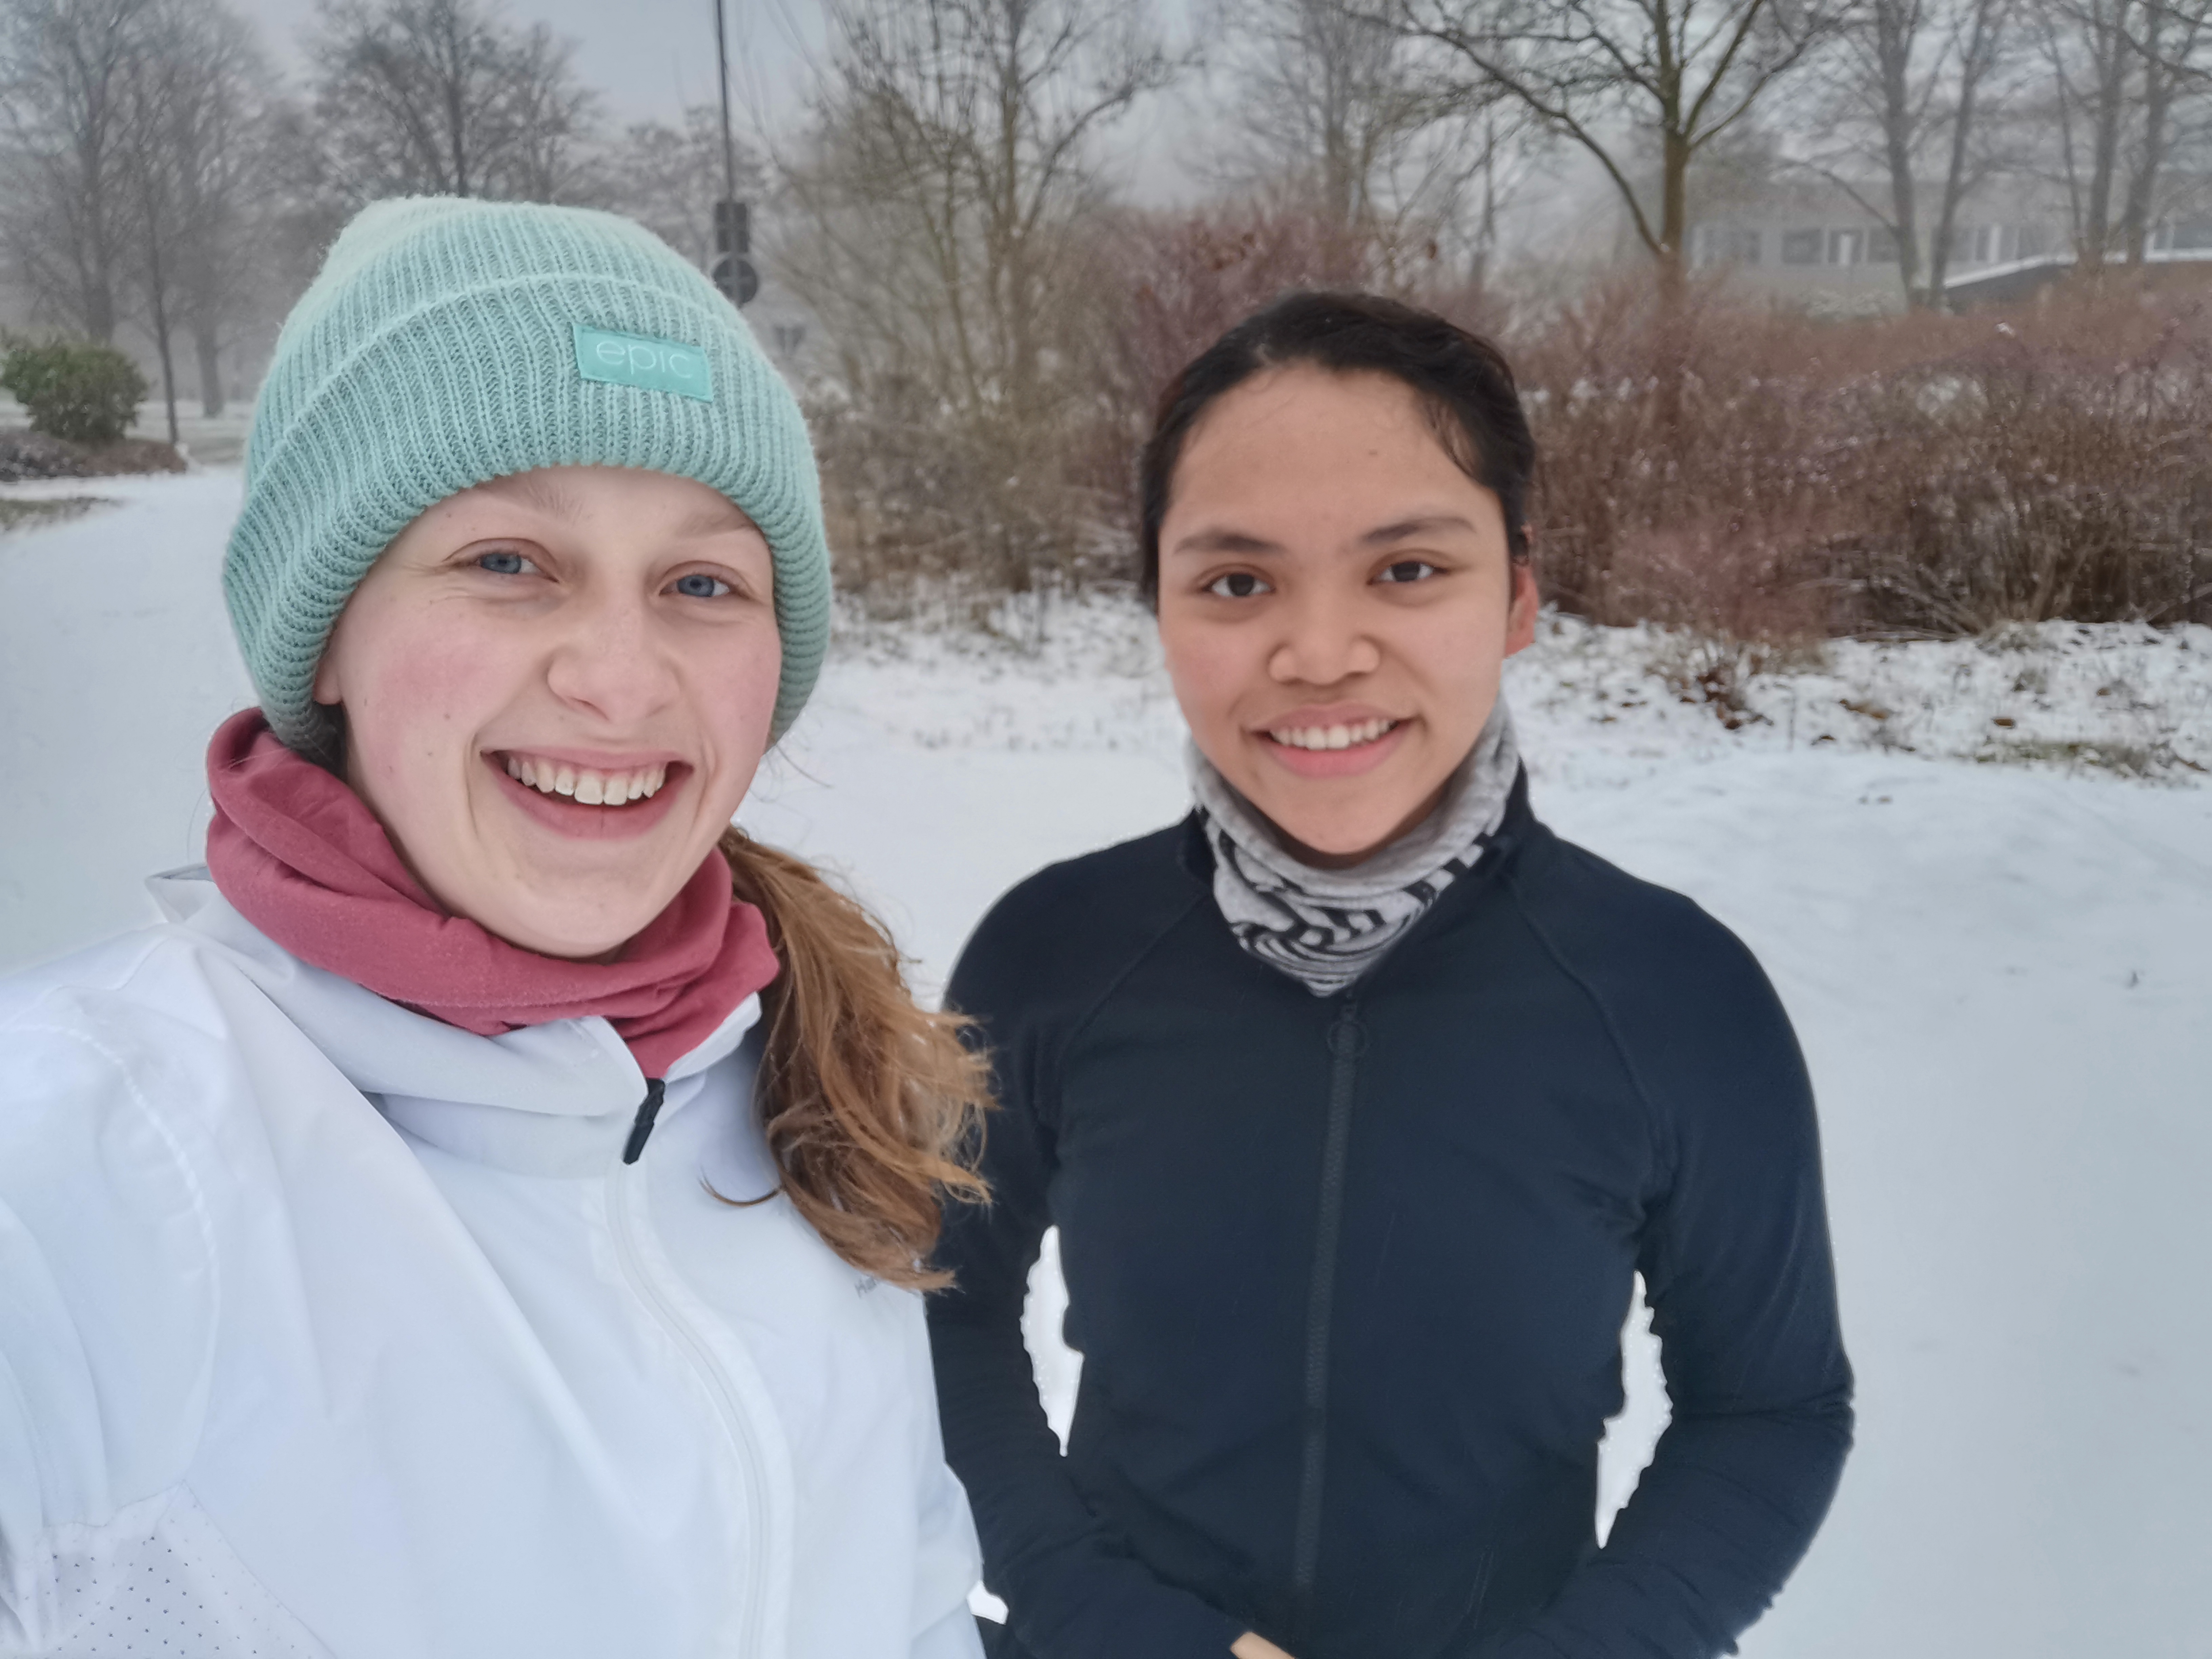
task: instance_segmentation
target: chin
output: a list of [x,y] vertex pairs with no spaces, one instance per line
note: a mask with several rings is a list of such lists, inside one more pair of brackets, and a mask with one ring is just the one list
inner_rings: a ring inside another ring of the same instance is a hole
[[1296,844],[1294,850],[1300,848],[1331,860],[1356,860],[1388,842],[1397,820],[1371,824],[1330,818],[1316,821],[1293,813],[1279,815],[1262,807],[1263,812],[1279,834]]
[[509,943],[538,954],[563,959],[590,961],[611,956],[644,929],[659,912],[633,904],[618,907],[593,908],[583,915],[567,910],[513,910],[495,918],[476,917],[488,930]]

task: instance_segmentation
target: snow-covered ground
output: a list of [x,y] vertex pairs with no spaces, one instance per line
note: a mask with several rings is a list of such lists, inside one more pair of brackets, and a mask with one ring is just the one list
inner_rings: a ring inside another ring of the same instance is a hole
[[[1686,641],[1559,623],[1510,672],[1539,811],[1563,832],[1638,873],[1690,892],[1755,947],[1797,1021],[1820,1092],[1847,1334],[1861,1378],[1861,1439],[1830,1522],[1781,1602],[1744,1644],[1753,1659],[2204,1659],[2212,1655],[2212,1301],[2203,1291],[2212,1211],[2212,631],[2048,629],[1983,644],[1838,645],[1795,672],[1741,677],[1747,665]],[[1034,652],[878,626],[846,631],[816,701],[746,810],[755,830],[832,865],[878,906],[933,987],[992,897],[1036,866],[1158,826],[1182,811],[1179,724],[1139,617],[1096,605],[1047,612]],[[222,472],[70,487],[121,504],[0,541],[0,969],[131,924],[147,913],[137,877],[194,858],[205,811],[198,757],[209,731],[247,691],[225,631],[216,572],[238,481]],[[1631,1404],[1607,1459],[1608,1488],[1625,1491],[1665,1410],[1644,1342],[1630,1344]],[[1036,1344],[1048,1392],[1062,1411],[1074,1367],[1040,1320]],[[1717,666],[1739,671],[1734,707],[1684,701]]]

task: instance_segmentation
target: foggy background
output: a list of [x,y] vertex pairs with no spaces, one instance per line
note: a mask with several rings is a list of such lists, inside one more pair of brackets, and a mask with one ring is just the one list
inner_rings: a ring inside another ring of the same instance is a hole
[[[749,826],[839,872],[885,917],[931,994],[990,898],[1034,867],[1161,824],[1183,810],[1180,725],[1133,581],[1133,459],[1163,386],[1225,326],[1294,286],[1354,286],[1397,294],[1497,337],[1512,361],[1542,455],[1531,513],[1546,619],[1507,677],[1540,815],[1597,853],[1690,894],[1753,945],[1790,1009],[1819,1086],[1847,1340],[1860,1376],[1860,1441],[1826,1530],[1745,1650],[1753,1659],[2208,1659],[2212,1121],[2212,0],[731,0],[736,196],[750,214],[746,248],[716,227],[726,168],[704,1],[0,0],[0,972],[148,920],[142,877],[199,857],[206,734],[250,697],[218,586],[253,398],[282,318],[364,202],[410,191],[556,200],[627,213],[705,270],[757,276],[744,316],[803,402],[820,458],[841,608],[823,689],[745,805]],[[1599,1522],[1626,1496],[1667,1414],[1653,1344],[1632,1320]],[[1047,1402],[1064,1424],[1077,1362],[1059,1342],[1048,1260],[1029,1332]]]

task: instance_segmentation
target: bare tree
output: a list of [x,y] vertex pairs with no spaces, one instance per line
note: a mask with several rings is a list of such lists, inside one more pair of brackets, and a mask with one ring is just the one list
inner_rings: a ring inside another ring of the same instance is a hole
[[[1590,155],[1610,179],[1639,242],[1656,264],[1662,295],[1672,304],[1683,292],[1689,170],[1701,150],[1741,122],[1826,33],[1834,14],[1829,0],[1346,0],[1349,4],[1436,48],[1460,69],[1468,96],[1508,95],[1548,128]],[[1657,202],[1648,201],[1648,181],[1656,177]]]
[[229,331],[264,295],[259,276],[270,172],[268,163],[269,70],[250,25],[216,0],[153,0],[138,48],[126,65],[123,178],[132,213],[132,283],[159,359],[171,441],[176,441],[174,337],[179,331],[191,334],[204,412],[217,414],[224,404],[220,356]]
[[1314,212],[1340,238],[1370,247],[1378,268],[1369,278],[1390,283],[1429,275],[1447,248],[1465,262],[1454,267],[1479,287],[1487,279],[1498,243],[1501,216],[1527,171],[1530,131],[1525,112],[1498,97],[1469,97],[1468,88],[1437,76],[1411,40],[1373,16],[1347,10],[1341,0],[1225,0],[1216,25],[1220,66],[1233,90],[1228,114],[1240,140],[1212,170],[1277,210]]
[[1046,326],[1055,289],[1079,252],[1072,230],[1104,194],[1087,141],[1169,75],[1167,57],[1127,10],[1103,0],[854,0],[832,8],[837,41],[808,157],[788,171],[792,230],[777,253],[853,360],[924,373],[963,408],[1003,407],[1025,416],[1040,404]]
[[[1849,194],[1889,230],[1897,243],[1900,282],[1909,306],[1940,305],[1957,215],[1966,198],[1990,169],[1983,130],[1988,88],[2002,59],[2014,0],[1866,0],[1839,17],[1827,59],[1832,94],[1814,108],[1820,135],[1811,145],[1808,166]],[[1940,164],[1932,233],[1925,234],[1922,182]],[[1865,187],[1869,173],[1884,180],[1887,189],[1870,195]]]
[[2212,35],[2212,0],[2147,0],[2130,43],[2139,63],[2141,94],[2137,136],[2121,215],[2121,239],[2126,260],[2134,266],[2144,264],[2157,206],[2160,181],[2175,150],[2189,134],[2181,119],[2185,106],[2202,103],[2207,83],[2203,58]]
[[2132,40],[2145,0],[2045,0],[2036,8],[2039,45],[2051,76],[2050,89],[2061,177],[2068,189],[2077,265],[2085,271],[2098,272],[2114,250],[2117,226],[2114,206],[2138,58]]
[[1088,273],[1083,228],[1109,198],[1091,142],[1175,67],[1139,10],[1113,0],[832,0],[830,50],[804,154],[786,164],[775,264],[821,318],[839,367],[846,422],[875,466],[905,445],[902,477],[869,485],[872,497],[923,498],[955,474],[970,483],[964,514],[956,508],[942,536],[1016,592],[1028,588],[1042,565],[1071,554],[1076,532],[1066,495],[1069,424],[1097,390],[1084,384],[1082,304]]
[[1346,12],[1333,0],[1231,0],[1222,9],[1218,30],[1236,94],[1230,115],[1243,140],[1230,164],[1243,182],[1290,179],[1340,234],[1360,230],[1377,217],[1379,175],[1386,172],[1437,112],[1417,84],[1407,41],[1370,18]]
[[110,341],[123,312],[130,257],[130,194],[125,180],[129,68],[142,47],[152,0],[0,0],[0,233],[15,276],[40,310],[93,340]]
[[493,0],[325,0],[319,35],[312,45],[317,110],[335,184],[353,202],[404,191],[556,200],[577,190],[597,99],[573,76],[571,45],[541,24],[521,29],[507,21]]
[[1938,211],[1929,251],[1927,294],[1929,305],[1940,306],[1946,291],[1949,263],[1957,240],[1959,213],[1967,195],[1990,169],[1986,151],[1980,147],[1990,92],[2009,46],[2015,0],[1965,0],[1948,19],[1948,54],[1954,66],[1952,99],[1944,130],[1948,142]]

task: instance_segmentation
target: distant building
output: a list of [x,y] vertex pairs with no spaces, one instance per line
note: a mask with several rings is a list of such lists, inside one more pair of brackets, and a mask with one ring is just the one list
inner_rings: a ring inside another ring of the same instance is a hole
[[[1824,181],[1799,180],[1738,196],[1694,219],[1689,240],[1690,264],[1700,271],[1730,270],[1742,287],[1818,310],[1862,313],[1901,309],[1905,303],[1896,237],[1866,202],[1887,203],[1887,183],[1870,180],[1853,190]],[[2063,196],[2039,181],[2007,182],[1977,192],[1963,205],[1951,238],[1946,287],[1954,293],[1996,269],[2041,266],[2071,249]],[[1929,182],[1920,188],[1921,235],[1929,236],[1940,188]]]

